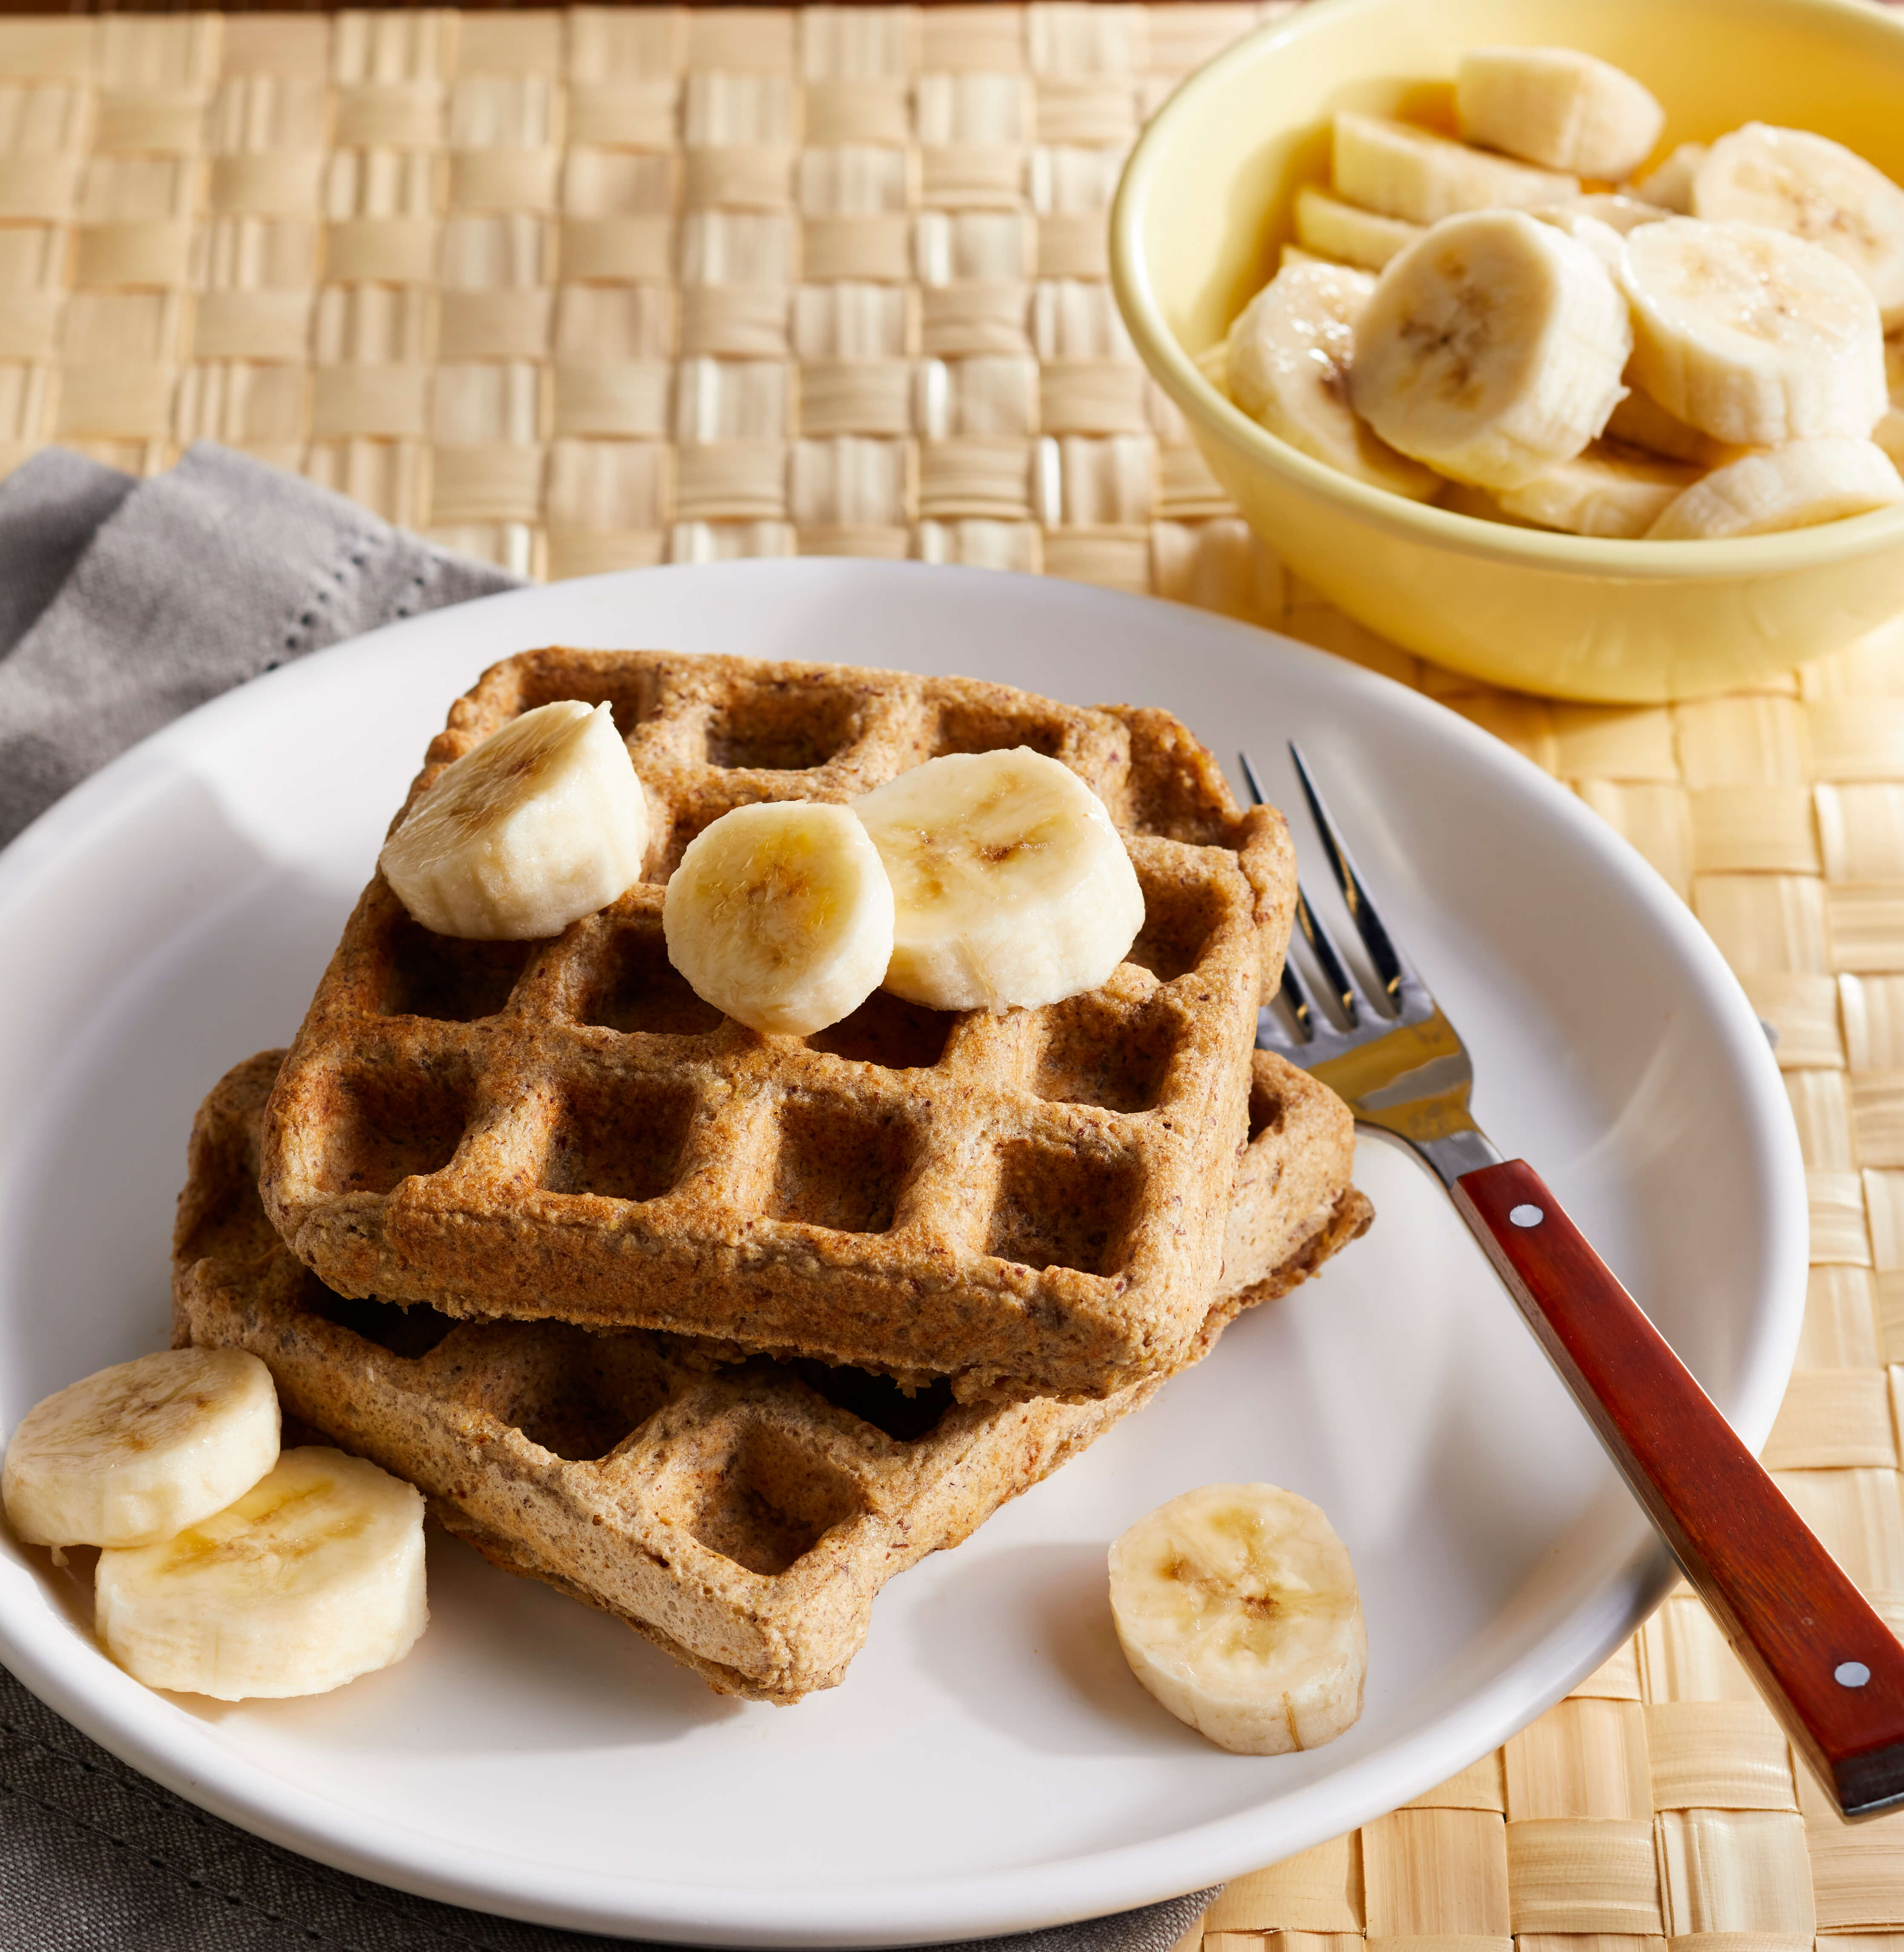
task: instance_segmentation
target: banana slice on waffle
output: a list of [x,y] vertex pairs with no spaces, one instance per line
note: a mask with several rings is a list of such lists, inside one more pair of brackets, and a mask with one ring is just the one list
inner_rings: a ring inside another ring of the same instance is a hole
[[383,872],[413,918],[436,933],[465,939],[522,940],[555,936],[574,921],[608,905],[639,878],[651,831],[648,801],[606,703],[594,707],[571,699],[529,710],[447,768],[414,802],[379,856]]
[[1024,746],[1006,750],[943,755],[911,769],[852,802],[890,879],[895,908],[893,951],[883,987],[906,1000],[943,1011],[1038,1007],[1099,987],[1125,957],[1144,921],[1144,898],[1124,842],[1098,796],[1065,765]]
[[1315,1747],[1343,1734],[1361,1714],[1367,1660],[1366,1631],[1350,1556],[1318,1506],[1287,1490],[1261,1484],[1211,1485],[1175,1498],[1130,1528],[1110,1549],[1111,1608],[1120,1642],[1136,1677],[1170,1712],[1222,1747],[1241,1754],[1275,1754]]
[[858,818],[839,806],[801,801],[756,804],[733,809],[711,823],[688,846],[666,890],[662,917],[668,957],[697,994],[735,1020],[768,1034],[808,1036],[846,1017],[879,986],[894,953],[894,896],[880,855]]

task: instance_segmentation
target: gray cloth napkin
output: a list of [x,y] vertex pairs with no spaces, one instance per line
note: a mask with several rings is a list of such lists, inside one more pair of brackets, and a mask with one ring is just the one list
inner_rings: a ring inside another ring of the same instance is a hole
[[[207,443],[192,447],[171,473],[142,483],[69,452],[45,451],[0,483],[0,843],[11,838],[55,799],[108,759],[186,710],[269,668],[395,619],[517,586],[519,578],[444,551],[310,483]],[[580,1952],[621,1944],[436,1904],[330,1869],[256,1839],[173,1795],[93,1744],[0,1669],[0,1945],[55,1952]],[[1000,1952],[1166,1952],[1216,1895],[1205,1891],[1109,1918],[988,1942]]]

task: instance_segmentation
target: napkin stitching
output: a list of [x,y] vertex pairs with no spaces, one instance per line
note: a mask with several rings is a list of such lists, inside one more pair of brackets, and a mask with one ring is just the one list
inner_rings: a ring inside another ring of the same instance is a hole
[[[306,607],[295,614],[295,627],[288,627],[282,642],[282,653],[262,667],[266,671],[277,669],[286,660],[302,655],[310,648],[310,636],[320,622],[317,606],[329,605],[332,591],[320,581]],[[346,532],[339,545],[339,555],[330,572],[330,583],[340,589],[345,586],[350,571],[361,571],[366,565],[374,536],[367,529]],[[413,582],[421,583],[421,578],[413,578]],[[399,609],[399,616],[407,613]]]
[[252,1911],[294,1931],[300,1931],[313,1942],[338,1948],[339,1952],[363,1952],[362,1946],[329,1937],[313,1927],[302,1925],[249,1899],[224,1890],[192,1875],[160,1856],[142,1851],[138,1845],[55,1804],[14,1785],[0,1782],[0,1792],[26,1802],[94,1837],[102,1838],[130,1855],[142,1856],[150,1867],[168,1872],[192,1888],[223,1899],[233,1907]]
[[[92,1775],[142,1797],[162,1813],[183,1815],[202,1831],[209,1832],[217,1819],[135,1777],[94,1762],[53,1744],[8,1720],[0,1719],[1,1731]],[[468,1947],[468,1952],[494,1952],[492,1946],[439,1926],[375,1895],[353,1889],[344,1878],[314,1861],[298,1857],[288,1860],[296,1870],[331,1888],[361,1906],[373,1906],[450,1944]],[[136,1854],[139,1847],[14,1785],[0,1780],[0,1791],[18,1797],[108,1839],[124,1850]],[[148,1861],[183,1878],[188,1883],[288,1924],[292,1923],[253,1901],[227,1892],[158,1857],[150,1857]],[[318,1942],[337,1945],[345,1952],[355,1952],[342,1941],[319,1938]]]

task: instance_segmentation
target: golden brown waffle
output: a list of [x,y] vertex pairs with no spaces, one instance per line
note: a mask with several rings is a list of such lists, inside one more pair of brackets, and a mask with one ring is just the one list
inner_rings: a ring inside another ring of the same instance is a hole
[[[549,944],[459,943],[412,923],[380,874],[358,904],[293,1047],[268,1114],[262,1189],[270,1218],[297,1255],[342,1294],[429,1302],[452,1315],[536,1316],[728,1338],[750,1350],[857,1365],[909,1381],[946,1375],[961,1401],[1049,1394],[1099,1398],[1185,1360],[1215,1286],[1222,1215],[1240,1143],[1258,1002],[1277,985],[1293,899],[1293,855],[1280,815],[1237,809],[1211,758],[1174,718],[1152,709],[1071,708],[995,685],[826,666],[547,649],[498,665],[453,709],[411,793],[519,712],[562,698],[609,702],[663,820],[643,883]],[[1021,745],[1061,759],[1099,793],[1127,841],[1147,909],[1131,957],[1102,989],[1040,1011],[941,1015],[877,993],[852,1017],[806,1040],[763,1037],[702,1004],[668,964],[661,932],[662,882],[689,839],[732,806],[764,799],[845,800],[937,753]]]
[[[440,1522],[508,1570],[534,1576],[621,1618],[724,1691],[785,1702],[837,1682],[864,1638],[872,1600],[887,1579],[933,1550],[950,1546],[1155,1392],[1156,1376],[1099,1402],[959,1406],[943,1381],[914,1397],[865,1371],[755,1358],[723,1367],[719,1349],[638,1330],[596,1332],[549,1322],[461,1322],[430,1308],[343,1299],[326,1288],[277,1239],[255,1192],[263,1109],[283,1053],[267,1051],[236,1068],[208,1096],[195,1121],[175,1240],[174,1341],[249,1348],[271,1368],[286,1412],[418,1485]],[[1349,1184],[1353,1131],[1341,1101],[1305,1075],[1265,1053],[1255,1057],[1250,1141],[1237,1167],[1219,1292],[1187,1354],[1198,1360],[1239,1310],[1293,1287],[1368,1225],[1368,1203]]]

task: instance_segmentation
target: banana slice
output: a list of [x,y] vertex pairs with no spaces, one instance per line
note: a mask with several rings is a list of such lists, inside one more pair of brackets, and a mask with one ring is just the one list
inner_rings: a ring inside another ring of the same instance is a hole
[[1708,145],[1688,142],[1676,147],[1658,167],[1633,186],[1638,199],[1676,215],[1693,214],[1693,187],[1697,172],[1708,152]]
[[1604,431],[1607,438],[1705,470],[1724,465],[1751,449],[1717,440],[1673,416],[1644,393],[1630,386],[1632,374],[1628,371],[1629,391],[1615,408]]
[[22,1541],[37,1544],[136,1547],[165,1538],[223,1509],[270,1471],[279,1455],[280,1411],[271,1375],[261,1359],[241,1350],[180,1349],[147,1356],[99,1372],[45,1399],[23,1418],[8,1447],[0,1487],[8,1519]]
[[378,865],[413,919],[437,934],[470,939],[519,940],[552,936],[616,899],[639,878],[651,831],[649,802],[608,707],[565,699],[524,713],[447,768],[417,800],[383,849]]
[[1586,246],[1611,273],[1618,265],[1623,246],[1622,234],[1600,219],[1584,211],[1549,205],[1529,212],[1539,221],[1546,223]]
[[1275,1754],[1315,1747],[1345,1733],[1361,1713],[1367,1660],[1366,1631],[1350,1556],[1321,1509],[1306,1499],[1267,1484],[1211,1485],[1175,1498],[1133,1525],[1110,1549],[1111,1601],[1118,1635],[1134,1675],[1167,1710],[1221,1747],[1242,1754]]
[[1661,221],[1674,213],[1664,208],[1618,192],[1588,192],[1534,208],[1532,214],[1548,221],[1559,215],[1592,217],[1623,236],[1644,224]]
[[670,960],[701,998],[737,1021],[768,1034],[807,1036],[842,1019],[879,987],[894,949],[894,895],[879,853],[855,815],[839,806],[794,801],[742,806],[718,818],[689,843],[664,891],[663,929]]
[[1754,224],[1795,235],[1829,252],[1850,266],[1873,293],[1886,329],[1904,324],[1904,189],[1844,145],[1809,132],[1752,123],[1717,140],[1699,165],[1693,184],[1693,214],[1702,220]]
[[1344,111],[1333,117],[1332,183],[1337,197],[1368,210],[1420,225],[1430,225],[1454,214],[1500,208],[1523,208],[1552,202],[1577,192],[1580,185],[1574,176],[1539,170],[1471,148],[1411,125]]
[[1668,505],[1697,480],[1700,471],[1609,441],[1599,441],[1531,483],[1500,493],[1498,503],[1505,514],[1549,529],[1589,536],[1629,539],[1644,536]]
[[1507,515],[1497,497],[1487,490],[1465,483],[1449,481],[1436,498],[1436,505],[1443,509],[1477,519],[1529,528],[1540,526],[1522,518]]
[[1355,322],[1375,288],[1373,277],[1353,268],[1313,264],[1285,268],[1238,317],[1228,335],[1225,386],[1233,402],[1266,428],[1313,458],[1369,484],[1419,500],[1433,495],[1438,484],[1433,474],[1386,445],[1358,418],[1347,397]]
[[1650,539],[1674,540],[1747,536],[1809,527],[1904,502],[1904,480],[1885,452],[1870,440],[1826,439],[1795,442],[1744,457],[1707,475],[1668,504],[1647,533]]
[[1888,409],[1873,432],[1872,440],[1900,470],[1904,470],[1904,408],[1894,406]]
[[1322,258],[1372,271],[1379,271],[1396,254],[1423,234],[1423,227],[1347,204],[1311,186],[1305,186],[1297,192],[1294,211],[1298,242],[1302,248]]
[[1558,48],[1493,47],[1471,50],[1461,58],[1456,78],[1457,118],[1463,138],[1548,167],[1607,180],[1623,178],[1652,152],[1665,126],[1665,110],[1640,82],[1609,63],[1583,52]]
[[1882,343],[1875,302],[1854,271],[1830,254],[1796,237],[1750,224],[1676,218],[1640,227],[1627,238],[1618,277],[1633,306],[1633,381],[1673,415],[1721,440],[1748,446],[1837,436],[1863,439],[1885,407]]
[[1389,264],[1356,324],[1349,392],[1355,407],[1388,443],[1454,479],[1496,490],[1520,486],[1577,454],[1600,432],[1615,401],[1630,345],[1626,307],[1606,270],[1587,247],[1523,212],[1499,211],[1446,219]]
[[320,1694],[397,1660],[408,1651],[427,1624],[422,1498],[414,1488],[363,1460],[315,1447],[284,1451],[268,1475],[232,1503],[161,1543],[102,1551],[95,1573],[95,1628],[114,1660],[145,1685],[228,1700]]
[[1036,1007],[1099,987],[1123,960],[1144,921],[1144,900],[1127,850],[1102,802],[1085,783],[1057,761],[1025,748],[940,756],[912,768],[852,802],[889,875],[896,908],[893,954],[883,987],[908,1001],[944,1011]]
[[1287,242],[1280,247],[1278,259],[1279,271],[1296,267],[1333,264],[1337,261],[1326,256],[1304,249],[1297,245]]

